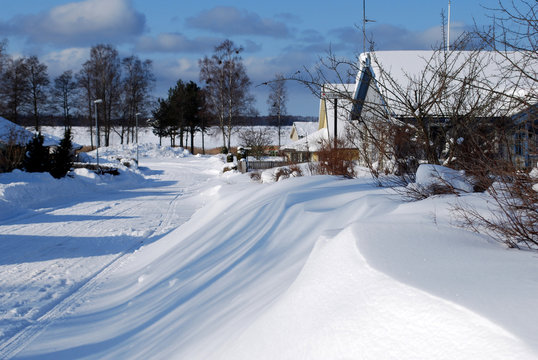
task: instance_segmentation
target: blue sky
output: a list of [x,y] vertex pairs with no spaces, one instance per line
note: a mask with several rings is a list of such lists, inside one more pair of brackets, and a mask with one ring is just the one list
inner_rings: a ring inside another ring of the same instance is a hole
[[[157,79],[155,95],[162,96],[178,79],[198,81],[198,59],[212,54],[214,46],[227,38],[244,47],[243,58],[253,85],[269,80],[278,72],[289,74],[303,67],[312,65],[331,48],[339,56],[352,57],[362,50],[362,36],[357,27],[362,23],[362,1],[274,0],[257,2],[240,0],[228,3],[211,0],[186,1],[148,0],[1,0],[0,25],[0,37],[8,40],[8,53],[15,55],[36,55],[49,66],[49,73],[53,78],[65,70],[79,71],[80,66],[89,56],[90,46],[100,43],[114,44],[122,56],[134,54],[154,61],[154,69]],[[367,27],[379,50],[428,49],[441,41],[441,11],[447,9],[448,0],[366,0],[367,17],[376,21]],[[484,7],[495,7],[497,0],[452,0],[452,33],[456,34],[472,26],[474,21],[480,24],[489,24]],[[289,84],[288,113],[296,115],[318,115],[318,102],[305,88]],[[267,114],[267,89],[263,86],[253,88],[260,114]]]

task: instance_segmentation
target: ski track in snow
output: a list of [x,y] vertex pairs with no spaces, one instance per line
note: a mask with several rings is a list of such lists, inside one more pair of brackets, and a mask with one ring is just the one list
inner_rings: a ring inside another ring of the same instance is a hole
[[[30,214],[24,214],[0,223],[0,235],[20,237],[24,239],[39,238],[45,240],[55,238],[59,241],[57,248],[63,245],[75,247],[82,227],[90,239],[110,236],[121,242],[116,248],[118,252],[113,254],[97,255],[100,259],[96,262],[94,257],[89,258],[82,252],[80,257],[69,259],[61,258],[44,261],[37,260],[30,265],[22,259],[17,265],[14,260],[0,259],[2,271],[16,279],[14,285],[1,285],[0,299],[4,302],[14,305],[11,309],[0,307],[0,324],[8,323],[0,333],[0,358],[9,358],[15,355],[57,319],[82,303],[84,298],[96,288],[139,247],[148,239],[153,241],[186,222],[194,212],[197,204],[189,200],[193,194],[196,184],[208,179],[207,173],[202,180],[196,176],[190,176],[192,183],[186,182],[180,184],[174,181],[159,188],[151,188],[153,199],[146,194],[147,188],[129,190],[133,200],[127,201],[87,202],[56,206]],[[153,164],[152,169],[165,172],[170,171],[169,179],[178,179],[177,172],[186,169],[175,163]],[[82,226],[78,220],[70,220],[55,222],[49,218],[56,216],[70,218],[76,217],[77,213],[90,218]],[[141,220],[149,206],[152,211],[162,212],[159,217],[149,216],[153,223]],[[18,295],[32,291],[36,294],[33,303],[28,303],[27,294],[22,301],[17,301]],[[182,180],[189,180],[183,173]],[[14,327],[13,323],[15,319],[19,320]],[[6,265],[7,261],[14,264]],[[19,225],[6,225],[10,223]]]

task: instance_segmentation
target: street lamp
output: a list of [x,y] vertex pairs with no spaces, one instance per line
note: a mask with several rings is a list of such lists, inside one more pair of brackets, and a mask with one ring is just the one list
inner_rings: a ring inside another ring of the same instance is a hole
[[137,113],[135,114],[136,120],[136,160],[138,166],[139,160],[139,146],[138,135],[138,118],[141,113]]
[[104,101],[101,99],[97,99],[93,101],[94,105],[95,120],[96,132],[96,154],[97,170],[99,170],[99,156],[98,152],[99,146],[99,132],[98,121],[97,108],[97,104],[101,103]]

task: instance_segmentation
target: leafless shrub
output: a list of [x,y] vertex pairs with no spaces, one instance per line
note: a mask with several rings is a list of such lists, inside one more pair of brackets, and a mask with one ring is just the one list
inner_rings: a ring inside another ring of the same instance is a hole
[[274,174],[274,180],[277,182],[281,180],[282,179],[286,179],[292,177],[297,177],[302,176],[302,170],[296,165],[291,165],[289,166],[281,167],[277,169],[277,170]]
[[273,132],[272,127],[266,126],[252,126],[243,129],[238,133],[238,137],[242,145],[246,147],[250,148],[248,154],[254,156],[259,159],[264,155],[266,150],[272,145]]
[[225,173],[230,171],[234,171],[237,170],[237,166],[232,164],[228,164],[224,166],[222,172]]
[[343,139],[335,139],[337,140],[322,141],[318,152],[318,163],[312,163],[314,168],[314,173],[320,174],[345,176],[351,178],[356,176],[354,168],[354,163],[358,158],[358,151],[350,147],[348,142]]
[[523,248],[538,249],[538,192],[532,187],[538,182],[527,173],[515,171],[509,171],[498,176],[496,182],[487,189],[487,193],[492,201],[492,205],[486,211],[480,210],[469,204],[460,203],[454,206],[454,211],[461,226],[488,235],[492,238],[502,242],[511,248]]
[[[419,169],[416,181],[405,186],[395,187],[394,190],[400,194],[406,199],[413,201],[422,200],[432,196],[441,195],[453,195],[458,196],[463,193],[472,192],[474,188],[472,182],[473,181],[465,172],[457,171],[444,167],[434,166],[428,165],[427,167]],[[422,175],[418,174],[422,171]]]
[[249,175],[251,179],[252,180],[257,182],[261,182],[261,173],[258,171],[253,171],[255,172],[250,172]]
[[5,142],[0,141],[0,172],[9,172],[15,169],[20,167],[25,156],[26,150],[24,146],[18,145],[21,143],[22,135],[20,132],[15,129],[10,129]]

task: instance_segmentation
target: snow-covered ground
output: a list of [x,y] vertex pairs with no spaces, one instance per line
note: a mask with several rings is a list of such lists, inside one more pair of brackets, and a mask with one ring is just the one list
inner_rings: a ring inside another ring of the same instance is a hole
[[[296,177],[275,183],[255,183],[246,175],[221,171],[224,165],[219,157],[191,156],[184,152],[147,145],[140,148],[140,169],[122,168],[120,177],[100,177],[81,169],[71,178],[56,180],[46,174],[0,173],[0,358],[38,359],[538,359],[538,312],[533,310],[538,298],[538,253],[506,249],[502,244],[454,226],[449,207],[456,201],[469,201],[479,207],[486,205],[485,195],[439,196],[416,202],[406,202],[387,189],[376,187],[368,177],[346,180],[329,176]],[[101,148],[102,162],[133,157],[134,147]]]

